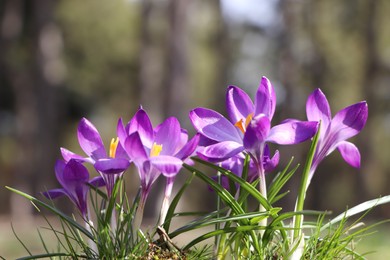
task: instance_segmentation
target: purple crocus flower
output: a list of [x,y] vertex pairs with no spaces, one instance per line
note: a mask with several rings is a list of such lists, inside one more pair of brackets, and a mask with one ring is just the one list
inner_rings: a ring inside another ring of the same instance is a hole
[[87,206],[87,196],[89,188],[88,184],[90,184],[97,187],[105,185],[103,178],[99,176],[89,180],[89,173],[86,167],[76,160],[72,159],[67,162],[61,160],[57,160],[55,167],[55,171],[56,177],[60,184],[61,184],[62,188],[50,190],[46,192],[43,192],[43,195],[50,199],[54,199],[64,195],[68,197],[77,207],[84,218],[86,218],[88,213]]
[[199,141],[199,135],[195,135],[189,142],[187,131],[181,129],[180,124],[176,118],[172,117],[168,118],[164,122],[153,129],[152,124],[145,110],[140,108],[125,128],[121,119],[118,123],[118,135],[121,142],[128,155],[138,169],[141,182],[141,198],[140,205],[141,211],[152,185],[161,173],[166,177],[165,199],[163,203],[163,212],[166,211],[164,207],[169,206],[169,202],[175,177],[182,167],[183,162],[195,151]]
[[[203,158],[213,162],[218,162],[223,161],[244,151],[249,153],[256,164],[258,176],[260,180],[264,180],[263,154],[266,142],[269,142],[283,145],[299,143],[311,138],[317,132],[318,122],[310,122],[294,120],[284,122],[271,128],[271,121],[275,111],[276,97],[274,90],[269,80],[265,77],[263,77],[257,91],[254,104],[248,95],[238,87],[230,86],[227,91],[226,100],[226,104],[229,120],[217,112],[206,108],[196,108],[190,112],[190,118],[196,130],[214,143],[208,146],[203,149],[199,150],[198,155]],[[261,192],[265,195],[266,188],[264,181],[261,181]]]
[[360,168],[360,153],[357,147],[352,142],[345,141],[359,133],[365,125],[368,117],[368,107],[365,101],[360,102],[347,107],[339,111],[332,119],[330,107],[327,98],[320,89],[316,89],[309,97],[306,104],[306,111],[308,120],[321,121],[319,141],[318,142],[309,176],[309,183],[318,165],[323,159],[337,148],[346,162],[356,168]]
[[62,155],[65,161],[69,161],[71,159],[75,159],[82,162],[87,162],[93,164],[95,168],[102,176],[105,182],[108,195],[109,197],[111,194],[116,181],[130,165],[130,162],[122,146],[118,145],[120,139],[112,139],[109,150],[109,154],[107,154],[106,149],[99,133],[95,126],[90,121],[85,118],[83,118],[79,123],[77,131],[78,140],[82,150],[86,153],[87,157],[76,154],[64,148],[61,148]]

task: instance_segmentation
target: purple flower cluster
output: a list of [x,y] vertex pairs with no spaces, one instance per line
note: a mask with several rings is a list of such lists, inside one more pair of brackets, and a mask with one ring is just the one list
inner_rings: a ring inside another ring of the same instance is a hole
[[[189,157],[195,154],[202,159],[218,164],[240,176],[244,159],[247,153],[251,158],[248,176],[249,182],[259,179],[261,192],[266,195],[265,174],[275,169],[279,162],[279,152],[275,151],[272,156],[267,143],[286,145],[297,144],[312,138],[320,129],[319,140],[311,170],[312,176],[320,162],[328,155],[337,148],[346,162],[355,167],[360,167],[360,153],[356,146],[346,140],[360,132],[367,120],[368,110],[366,102],[357,103],[338,112],[332,120],[328,102],[324,94],[318,89],[309,96],[306,107],[308,121],[288,119],[276,125],[271,125],[276,106],[276,97],[274,89],[270,81],[263,77],[257,90],[254,101],[240,88],[233,86],[228,87],[226,97],[227,118],[215,111],[205,108],[195,108],[188,114],[197,134],[189,140],[187,131],[181,127],[179,121],[172,116],[154,128],[146,111],[141,107],[126,125],[119,118],[116,136],[110,143],[109,149],[105,148],[99,132],[91,122],[84,118],[79,123],[77,133],[79,143],[86,156],[76,154],[62,147],[61,150],[63,160],[57,161],[55,169],[57,179],[63,188],[48,191],[43,194],[51,199],[63,195],[67,195],[85,217],[87,213],[87,195],[90,185],[106,187],[108,197],[110,197],[115,183],[133,162],[139,173],[141,192],[141,204],[142,208],[153,184],[161,174],[167,179],[163,207],[165,212],[175,178],[184,163],[189,163]],[[83,164],[92,164],[100,176],[90,180],[88,171]]]
[[[79,143],[86,156],[79,155],[61,147],[63,160],[57,160],[55,172],[62,189],[55,189],[42,193],[47,197],[53,199],[66,194],[75,205],[83,216],[87,217],[87,195],[90,184],[97,187],[105,186],[109,198],[111,196],[115,183],[133,162],[137,168],[139,173],[141,190],[141,203],[144,204],[152,185],[161,174],[166,177],[167,181],[165,194],[169,200],[175,178],[187,158],[193,155],[198,145],[200,135],[196,134],[190,141],[186,130],[182,129],[177,119],[173,117],[169,118],[154,128],[145,110],[140,108],[125,127],[120,118],[117,126],[117,138],[113,138],[107,151],[98,130],[91,122],[84,118],[79,122],[77,133]],[[100,176],[89,180],[89,173],[84,163],[92,164]]]
[[[229,120],[219,113],[215,111],[204,108],[196,108],[190,112],[190,118],[196,130],[209,140],[209,145],[198,151],[198,155],[204,159],[215,162],[223,162],[235,156],[242,157],[242,153],[248,153],[251,157],[257,174],[261,184],[262,194],[266,194],[264,181],[265,169],[272,170],[278,164],[279,158],[278,152],[270,159],[269,150],[266,145],[267,142],[284,145],[289,144],[297,144],[313,137],[317,130],[318,125],[317,121],[305,122],[307,121],[289,120],[282,123],[271,128],[271,121],[275,112],[276,102],[276,97],[275,92],[270,82],[267,78],[263,77],[256,93],[254,104],[246,93],[238,87],[230,86],[227,91],[226,98],[226,107],[229,118]],[[235,169],[233,161],[231,169]]]

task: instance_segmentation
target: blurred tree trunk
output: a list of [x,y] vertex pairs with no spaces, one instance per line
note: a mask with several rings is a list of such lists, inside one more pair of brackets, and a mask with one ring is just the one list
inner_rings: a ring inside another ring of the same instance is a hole
[[167,64],[166,83],[164,86],[165,91],[164,92],[165,97],[164,108],[165,117],[170,116],[177,116],[181,122],[187,117],[190,91],[191,90],[188,78],[188,53],[187,49],[188,31],[187,25],[189,0],[169,0],[168,13],[169,27],[167,37],[167,44],[168,48],[167,53]]
[[[276,52],[279,54],[278,59],[278,68],[277,72],[285,93],[285,97],[277,115],[281,121],[287,118],[296,117],[302,115],[298,111],[302,111],[302,104],[300,96],[302,94],[297,86],[299,83],[302,68],[296,59],[293,52],[295,37],[295,32],[299,27],[299,22],[298,20],[301,14],[301,10],[296,8],[297,6],[289,0],[281,0],[279,4],[279,11],[284,21],[282,27],[275,38]],[[288,189],[294,191],[294,196],[286,196],[283,207],[286,210],[294,210],[294,206],[296,201],[296,192],[300,184],[300,172],[298,171],[295,177],[290,181]],[[300,145],[294,148],[294,162],[296,163],[303,162],[305,156]],[[291,159],[288,155],[282,165],[284,165]],[[300,99],[300,103],[296,101]]]
[[[16,118],[16,136],[18,147],[14,177],[14,187],[30,194],[37,195],[37,193],[53,186],[54,172],[54,162],[58,152],[58,140],[61,104],[58,92],[64,78],[64,67],[60,56],[62,48],[62,39],[58,28],[55,24],[53,16],[57,2],[49,0],[32,1],[10,0],[4,3],[5,8],[2,23],[2,42],[5,43],[2,49],[4,62],[9,69],[3,73],[14,90]],[[16,194],[11,197],[11,210],[13,215],[17,217],[30,216],[32,207],[30,203]]]
[[[212,43],[212,47],[214,50],[216,56],[215,77],[213,84],[215,86],[213,96],[218,97],[224,97],[226,93],[228,77],[228,71],[231,64],[231,56],[229,31],[225,20],[222,13],[221,4],[220,0],[211,1],[210,5],[214,11],[214,15],[216,23],[216,29],[213,34]],[[225,103],[221,102],[222,98],[218,98],[213,100],[213,107],[218,111],[225,111]]]
[[378,100],[375,100],[375,92],[372,88],[374,84],[379,84],[378,78],[380,72],[383,71],[378,58],[379,52],[377,48],[377,37],[375,27],[376,18],[378,11],[378,1],[369,1],[366,6],[365,29],[363,27],[365,51],[364,49],[365,56],[364,81],[362,82],[361,89],[364,99],[366,99],[369,107],[369,119],[364,130],[365,132],[364,139],[359,136],[357,141],[357,145],[362,153],[362,167],[355,179],[356,190],[355,194],[357,195],[358,201],[364,201],[369,196],[369,190],[368,186],[371,178],[377,174],[376,179],[382,179],[385,177],[380,173],[385,170],[379,167],[375,154],[376,150],[374,148],[374,138],[376,125],[372,123],[377,116],[382,114]]
[[145,106],[149,114],[153,121],[160,122],[163,114],[161,109],[164,103],[162,98],[163,93],[161,89],[162,85],[163,75],[162,62],[163,56],[160,38],[155,36],[160,34],[159,29],[161,21],[158,12],[161,12],[160,7],[156,6],[156,2],[152,0],[146,0],[141,2],[141,35],[140,64],[139,81],[140,103]]

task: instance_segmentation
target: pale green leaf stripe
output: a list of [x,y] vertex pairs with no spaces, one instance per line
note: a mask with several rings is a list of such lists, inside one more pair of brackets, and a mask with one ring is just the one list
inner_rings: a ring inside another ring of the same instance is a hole
[[39,259],[45,259],[53,257],[71,257],[70,255],[63,253],[50,253],[46,254],[35,255],[19,258],[16,260],[22,260]]
[[360,204],[342,213],[335,218],[330,221],[321,228],[321,232],[322,231],[326,229],[330,226],[340,221],[345,218],[348,218],[352,216],[362,212],[373,208],[382,204],[389,203],[390,201],[390,195],[388,195],[383,197],[367,201]]

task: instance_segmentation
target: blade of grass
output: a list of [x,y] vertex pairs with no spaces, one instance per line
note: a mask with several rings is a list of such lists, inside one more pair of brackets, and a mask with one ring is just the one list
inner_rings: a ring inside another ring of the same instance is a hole
[[344,218],[348,218],[352,216],[373,208],[380,205],[385,204],[390,202],[390,195],[388,195],[383,197],[367,201],[360,204],[342,213],[333,219],[323,226],[321,227],[321,231],[325,230],[326,229],[330,226],[340,221]]
[[71,218],[60,211],[49,205],[39,200],[34,197],[16,189],[6,186],[7,189],[20,195],[31,201],[33,203],[47,209],[53,213],[60,217],[67,222],[72,226],[79,230],[85,235],[89,238],[93,239],[93,235],[89,232],[82,226],[76,222]]
[[230,171],[206,161],[200,159],[195,157],[192,158],[192,159],[202,164],[210,167],[218,171],[227,176],[227,177],[240,185],[240,189],[243,189],[249,192],[259,203],[263,205],[266,210],[268,210],[272,208],[271,204],[266,200],[258,190],[249,183],[247,182]]
[[169,232],[170,225],[171,223],[171,219],[173,218],[174,214],[174,212],[183,194],[186,189],[190,184],[195,176],[195,173],[193,173],[186,181],[176,195],[171,202],[170,206],[167,213],[165,223],[163,224],[163,228],[167,231],[165,232]]
[[[298,192],[297,203],[296,201],[295,211],[302,211],[304,207],[304,203],[310,175],[310,170],[319,138],[320,132],[320,127],[321,123],[320,121],[318,130],[319,129],[313,139],[304,167],[301,179],[301,183]],[[296,215],[293,220],[294,226],[294,239],[299,239],[301,236],[301,231],[303,219],[303,215]]]

